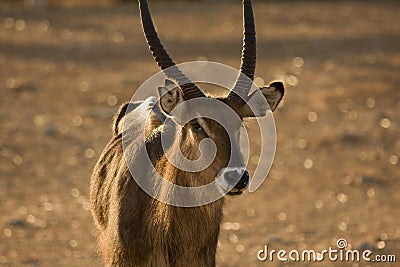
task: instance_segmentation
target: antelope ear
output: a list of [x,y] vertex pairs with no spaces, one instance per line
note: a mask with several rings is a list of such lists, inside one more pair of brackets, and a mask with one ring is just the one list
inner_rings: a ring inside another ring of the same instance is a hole
[[281,82],[276,81],[276,82],[271,83],[269,86],[261,88],[260,89],[267,101],[271,109],[272,112],[276,109],[284,95],[284,84]]
[[161,100],[159,101],[161,109],[165,114],[170,115],[171,111],[177,106],[184,101],[183,96],[181,91],[172,81],[168,80],[166,80],[164,86],[158,87],[159,99]]
[[[266,99],[270,109],[274,111],[277,107],[284,95],[284,84],[281,82],[272,82],[269,86],[263,87],[256,91],[251,94],[247,102],[243,107],[241,111],[243,117],[260,117],[265,115],[267,110],[268,110],[268,106],[265,105],[265,101],[260,101],[260,91],[264,98]],[[249,107],[253,107],[253,110]]]
[[127,110],[129,106],[129,103],[127,102],[123,104],[122,104],[119,109],[117,113],[115,115],[113,121],[113,133],[116,137],[119,133],[122,133],[122,128],[125,115]]

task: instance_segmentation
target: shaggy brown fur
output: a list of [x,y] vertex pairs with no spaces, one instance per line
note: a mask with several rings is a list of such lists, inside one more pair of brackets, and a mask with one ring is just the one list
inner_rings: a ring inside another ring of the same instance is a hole
[[[118,124],[126,110],[126,105],[119,110],[114,123],[114,134],[111,140],[104,150],[93,172],[91,180],[91,196],[93,216],[99,230],[99,238],[98,242],[99,250],[107,266],[215,266],[215,256],[222,213],[223,199],[204,206],[192,208],[183,208],[168,205],[150,197],[137,185],[130,173],[124,157],[122,143],[122,134],[118,132]],[[186,184],[189,180],[198,179],[199,175],[186,173],[178,170],[171,165],[164,155],[154,152],[161,151],[160,136],[162,128],[157,116],[153,114],[147,124],[146,137],[146,145],[152,161],[159,172],[164,174],[164,178],[179,184]]]

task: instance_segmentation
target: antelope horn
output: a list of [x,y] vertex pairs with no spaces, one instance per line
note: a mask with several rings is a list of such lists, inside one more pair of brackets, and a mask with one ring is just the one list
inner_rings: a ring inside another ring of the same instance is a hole
[[138,0],[143,29],[147,42],[154,58],[158,65],[163,71],[167,77],[176,81],[181,89],[184,99],[187,100],[198,97],[203,97],[205,96],[199,88],[183,73],[179,69],[170,57],[167,52],[164,48],[159,38],[155,29],[148,5],[148,0]]
[[252,4],[251,0],[243,0],[243,20],[244,34],[242,55],[241,64],[239,77],[237,79],[235,84],[228,97],[228,98],[233,99],[241,104],[244,104],[244,100],[240,97],[246,98],[250,90],[254,76],[256,64],[256,36]]

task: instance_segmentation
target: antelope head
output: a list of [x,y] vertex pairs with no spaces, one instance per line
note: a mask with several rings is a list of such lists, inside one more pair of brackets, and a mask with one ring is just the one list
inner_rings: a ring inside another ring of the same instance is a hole
[[[209,183],[219,177],[223,180],[221,187],[230,189],[229,194],[233,195],[240,194],[249,183],[249,174],[243,160],[239,143],[240,130],[243,126],[243,118],[264,116],[269,108],[274,112],[284,94],[284,86],[282,82],[273,82],[268,86],[260,88],[249,95],[254,77],[256,62],[256,37],[252,5],[251,0],[243,0],[244,34],[240,74],[227,97],[213,97],[205,95],[202,90],[180,71],[168,54],[157,35],[146,0],[139,0],[140,11],[143,29],[150,49],[158,65],[170,80],[166,80],[165,85],[158,88],[159,94],[159,102],[162,112],[180,125],[181,129],[177,145],[182,152],[183,156],[190,160],[195,160],[201,156],[201,142],[206,139],[212,139],[216,149],[216,155],[210,165],[197,173],[186,173],[186,180],[179,182],[184,185],[196,186]],[[225,110],[216,110],[215,112],[222,113],[223,127],[221,123],[202,115],[205,110],[209,108],[196,101],[192,104],[184,105],[184,109],[179,112],[173,112],[181,105],[194,99],[208,99],[225,105],[235,112],[237,119],[233,119],[231,114],[224,114]],[[186,121],[184,117],[195,113],[194,119]],[[266,101],[259,101],[260,92]]]

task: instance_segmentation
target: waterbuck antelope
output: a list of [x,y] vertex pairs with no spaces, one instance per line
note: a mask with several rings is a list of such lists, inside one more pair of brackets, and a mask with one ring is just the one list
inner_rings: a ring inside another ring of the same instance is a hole
[[[151,181],[156,172],[169,182],[182,186],[195,187],[210,183],[218,177],[231,189],[228,195],[239,195],[249,182],[249,176],[240,152],[239,133],[243,118],[265,115],[269,105],[272,111],[276,108],[284,94],[284,85],[280,82],[274,82],[258,91],[266,101],[261,104],[256,105],[258,110],[250,109],[248,104],[255,99],[255,93],[249,94],[250,86],[248,81],[253,81],[256,61],[256,44],[254,20],[251,0],[243,0],[244,20],[244,36],[241,66],[241,72],[229,95],[225,97],[212,97],[206,95],[177,68],[170,68],[176,66],[163,47],[157,35],[146,0],[139,0],[139,5],[143,28],[148,43],[156,62],[170,80],[166,80],[165,85],[159,88],[160,99],[150,98],[140,103],[124,104],[116,114],[113,125],[113,136],[101,155],[91,177],[91,197],[92,211],[96,225],[99,230],[98,245],[106,266],[180,266],[184,267],[201,266],[215,266],[215,257],[222,215],[223,197],[208,204],[194,207],[181,207],[160,201],[150,196],[139,186],[129,170],[129,165],[143,151],[148,153],[152,166],[140,166],[143,180]],[[198,103],[187,107],[183,114],[196,113],[197,117],[181,124],[184,119],[176,117],[183,116],[172,112],[177,106],[191,99],[212,99],[230,107],[239,118],[239,122],[228,117],[224,118],[228,129],[224,129],[221,124],[207,117],[202,117],[202,108]],[[209,166],[199,171],[189,171],[178,168],[169,161],[180,151],[187,160],[195,160],[201,156],[200,142],[205,139],[212,139],[216,148],[216,155]],[[135,136],[131,136],[132,145],[138,147],[135,153],[124,154],[123,135],[131,135],[136,132],[125,131],[121,124],[128,113],[134,114],[135,120],[130,126],[145,129],[145,141],[142,147],[135,143]],[[163,147],[161,135],[173,129],[175,134],[168,147]],[[146,112],[150,113],[146,120],[141,120],[141,115]],[[168,199],[168,192],[163,192],[163,187],[157,189]],[[166,126],[165,118],[172,118]]]

